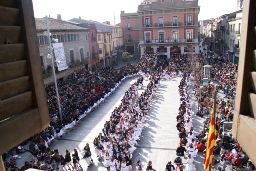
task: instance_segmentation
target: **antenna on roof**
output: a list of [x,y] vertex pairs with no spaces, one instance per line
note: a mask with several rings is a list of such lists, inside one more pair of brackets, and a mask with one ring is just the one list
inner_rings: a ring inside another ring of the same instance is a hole
[[115,12],[113,11],[114,23],[115,26]]

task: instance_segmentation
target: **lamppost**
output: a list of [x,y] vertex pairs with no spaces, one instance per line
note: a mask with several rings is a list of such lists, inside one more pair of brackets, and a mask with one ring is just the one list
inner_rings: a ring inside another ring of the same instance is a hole
[[48,37],[49,45],[49,49],[50,53],[46,56],[50,59],[51,59],[52,67],[53,76],[54,80],[55,88],[57,100],[59,112],[59,115],[61,123],[62,123],[62,119],[63,119],[62,115],[62,111],[61,106],[59,94],[58,90],[57,81],[55,70],[54,56],[53,51],[52,44],[51,35],[49,27],[49,21],[47,15],[46,17],[46,23],[47,33],[46,33]]

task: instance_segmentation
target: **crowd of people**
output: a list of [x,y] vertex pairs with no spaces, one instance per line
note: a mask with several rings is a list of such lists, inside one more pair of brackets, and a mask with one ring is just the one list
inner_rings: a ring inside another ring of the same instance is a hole
[[111,171],[130,171],[132,168],[132,154],[136,148],[135,146],[140,138],[142,131],[144,127],[145,119],[149,109],[149,102],[151,101],[152,95],[155,89],[158,82],[159,78],[158,76],[151,76],[150,82],[147,86],[146,90],[140,95],[138,94],[138,90],[143,84],[143,77],[139,78],[137,82],[133,84],[130,88],[125,94],[119,107],[118,107],[113,111],[109,121],[106,122],[102,131],[94,140],[94,144],[97,152],[96,152],[99,159],[103,164],[107,168]]
[[[121,81],[128,76],[136,74],[146,75],[151,78],[143,93],[139,95],[138,91],[143,85],[144,77],[140,77],[130,88],[125,94],[119,107],[115,108],[111,115],[110,120],[105,123],[101,133],[94,139],[94,145],[98,159],[109,171],[130,171],[134,165],[137,171],[142,171],[142,165],[140,159],[136,163],[132,163],[132,155],[143,130],[146,117],[150,108],[150,101],[162,75],[172,75],[171,73],[180,74],[182,77],[179,88],[180,98],[180,105],[177,117],[177,128],[180,141],[176,151],[177,157],[174,161],[176,168],[171,161],[167,163],[166,170],[169,171],[177,169],[182,170],[192,171],[196,170],[194,161],[197,156],[205,153],[210,112],[212,105],[211,98],[215,89],[213,85],[218,84],[218,92],[224,96],[217,100],[216,126],[217,138],[217,144],[214,150],[214,158],[212,166],[221,171],[225,170],[229,164],[235,167],[241,167],[246,168],[251,171],[255,170],[254,166],[237,142],[233,139],[231,134],[224,129],[225,122],[232,122],[233,118],[234,106],[233,101],[235,94],[237,71],[237,65],[224,61],[220,58],[205,59],[204,52],[196,57],[202,65],[207,63],[212,65],[211,79],[208,87],[201,88],[201,77],[197,77],[193,71],[188,55],[173,55],[169,61],[163,60],[158,60],[158,54],[147,54],[141,57],[140,61],[135,65],[128,65],[117,69],[108,67],[94,72],[90,72],[83,68],[76,71],[72,74],[58,80],[58,86],[60,94],[60,100],[62,108],[63,120],[61,121],[59,116],[58,109],[57,100],[53,83],[45,86],[46,90],[51,121],[49,127],[3,156],[6,168],[10,170],[16,170],[15,163],[18,154],[29,151],[33,155],[33,159],[25,164],[20,170],[24,170],[30,168],[37,168],[47,170],[60,170],[67,167],[69,170],[82,169],[79,163],[80,158],[76,149],[71,151],[66,150],[65,155],[61,155],[58,149],[50,149],[49,146],[52,140],[57,136],[61,136],[64,129],[74,126],[78,121],[95,107],[99,105],[109,93],[113,91]],[[196,115],[205,118],[201,132],[196,134],[193,127],[193,119]],[[195,102],[191,100],[192,92],[190,89],[195,90],[200,88],[200,97],[195,94],[199,103],[197,112],[192,111],[192,104]],[[91,150],[88,143],[84,148],[84,157],[89,167],[93,165]],[[153,171],[152,161],[149,160],[146,171]],[[162,69],[166,69],[164,74]],[[183,159],[187,160],[183,163]]]
[[[63,78],[58,79],[58,85],[63,118],[61,122],[59,115],[57,103],[57,99],[53,83],[45,86],[48,103],[49,112],[51,119],[49,126],[39,134],[34,136],[25,142],[21,144],[17,147],[11,150],[7,153],[3,155],[6,167],[16,169],[16,164],[17,156],[25,152],[29,152],[39,160],[36,161],[43,161],[45,163],[44,156],[49,154],[53,154],[53,152],[49,152],[49,146],[52,141],[57,137],[55,136],[60,136],[64,133],[63,130],[73,127],[79,119],[84,116],[89,112],[108,96],[111,92],[115,90],[121,81],[127,77],[131,76],[138,72],[138,68],[133,65],[129,64],[125,66],[117,69],[108,67],[97,71],[92,73],[84,68],[77,70],[73,73]],[[31,166],[36,167],[34,162],[26,162],[25,167]],[[51,155],[51,160],[54,166],[54,162],[52,159],[53,155]],[[37,162],[38,166],[39,162]]]

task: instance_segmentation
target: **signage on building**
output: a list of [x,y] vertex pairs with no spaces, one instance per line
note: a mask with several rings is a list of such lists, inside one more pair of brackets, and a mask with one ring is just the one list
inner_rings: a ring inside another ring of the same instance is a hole
[[58,71],[62,71],[68,68],[68,66],[66,60],[64,49],[63,43],[53,43],[53,47],[56,61],[58,69]]

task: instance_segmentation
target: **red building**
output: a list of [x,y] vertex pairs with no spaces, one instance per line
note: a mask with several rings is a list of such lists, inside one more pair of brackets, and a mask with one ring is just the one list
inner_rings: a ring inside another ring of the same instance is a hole
[[125,13],[123,10],[121,13],[121,26],[123,30],[124,36],[124,44],[128,52],[136,54],[141,53],[142,56],[145,53],[155,53],[157,52],[170,58],[171,55],[177,53],[181,54],[190,53],[199,53],[199,46],[198,39],[199,31],[198,16],[200,9],[198,5],[198,0],[147,0],[138,6],[138,10],[137,13]]

